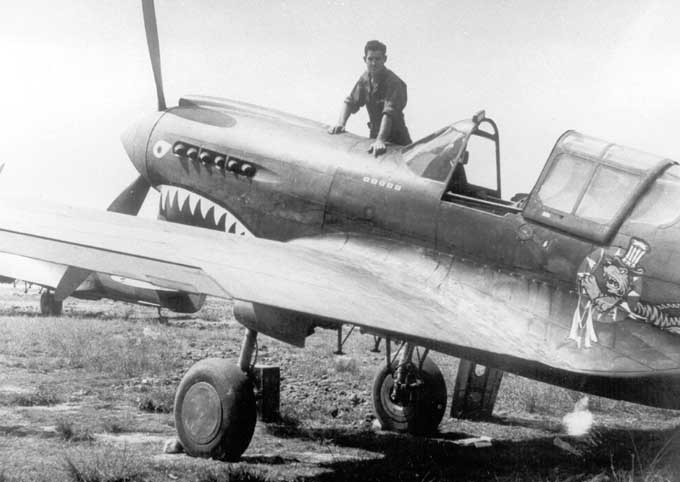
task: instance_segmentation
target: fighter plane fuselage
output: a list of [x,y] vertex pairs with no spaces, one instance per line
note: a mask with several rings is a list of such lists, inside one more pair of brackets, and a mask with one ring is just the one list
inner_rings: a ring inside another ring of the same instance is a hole
[[[324,125],[268,109],[221,99],[187,96],[177,106],[136,125],[135,142],[125,145],[137,168],[161,194],[159,217],[173,222],[287,242],[323,237],[336,240],[339,250],[351,245],[360,250],[365,240],[383,240],[396,250],[408,249],[432,260],[432,273],[421,273],[424,282],[452,299],[470,289],[528,314],[527,343],[545,344],[546,359],[559,360],[562,370],[487,353],[478,353],[465,347],[431,346],[442,351],[497,366],[538,379],[596,393],[665,406],[677,405],[664,390],[636,390],[640,378],[679,373],[680,282],[677,267],[680,233],[673,213],[653,214],[676,195],[674,162],[569,132],[559,140],[532,192],[515,203],[501,198],[500,175],[489,187],[472,183],[465,170],[484,161],[491,172],[499,169],[498,136],[495,124],[481,116],[455,124],[406,148],[391,146],[386,154],[376,158],[366,152],[372,140],[351,134],[329,135]],[[495,160],[476,157],[469,140],[476,136],[495,144]],[[680,389],[680,376],[674,375],[673,382]]]
[[[400,146],[392,146],[384,156],[374,157],[366,153],[371,140],[350,134],[330,137],[322,124],[238,102],[207,98],[186,98],[178,106],[163,114],[149,133],[144,168],[151,182],[162,194],[160,216],[171,221],[246,234],[283,241],[331,233],[360,233],[387,237],[499,267],[532,274],[535,278],[572,284],[578,267],[585,255],[601,244],[583,237],[536,223],[510,204],[495,204],[468,197],[457,203],[444,182],[416,175],[403,163]],[[654,269],[659,280],[680,284],[680,275],[668,268],[667,256],[680,257],[674,248],[677,229],[644,224],[629,224],[623,225],[608,243],[626,246],[632,236],[659,240],[663,253],[650,253],[646,262],[659,260]],[[172,152],[179,143],[187,150],[195,148],[193,156]],[[206,213],[215,204],[232,214],[223,218],[224,213]],[[213,164],[219,155],[234,168]],[[241,172],[244,165],[252,167],[252,175]],[[198,158],[203,152],[208,154],[204,161]]]

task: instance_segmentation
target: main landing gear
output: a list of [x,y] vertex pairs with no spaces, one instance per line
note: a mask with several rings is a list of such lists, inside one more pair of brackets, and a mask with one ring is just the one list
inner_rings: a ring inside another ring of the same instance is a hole
[[375,377],[373,388],[373,402],[376,415],[383,429],[422,435],[430,434],[436,431],[445,411],[447,399],[446,385],[442,374],[437,366],[427,355],[427,349],[421,355],[412,344],[403,342],[393,360],[390,353],[390,341],[386,338],[386,364]]
[[[256,346],[257,332],[247,327],[237,365],[218,358],[205,359],[197,363],[187,371],[177,390],[174,408],[177,433],[184,451],[193,456],[236,461],[247,448],[252,438],[257,416],[255,391],[253,381],[253,356]],[[391,340],[385,339],[385,364],[375,377],[372,395],[375,413],[383,429],[420,435],[428,435],[436,432],[445,412],[447,397],[446,385],[442,374],[437,366],[428,356],[429,351],[418,349],[411,343],[402,343],[393,356]],[[489,376],[485,375],[480,380],[485,393],[489,392],[483,407],[492,410],[500,375],[487,382]],[[474,405],[478,398],[474,390],[464,390],[470,370],[463,370],[465,380],[457,381],[457,389],[462,389],[467,410]]]
[[256,421],[256,402],[251,374],[251,363],[256,344],[257,332],[246,329],[238,365],[219,358],[209,358],[198,362],[189,369],[181,381],[176,393],[174,408],[176,427],[180,442],[187,453],[193,456],[215,458],[230,461],[238,460],[251,441]]

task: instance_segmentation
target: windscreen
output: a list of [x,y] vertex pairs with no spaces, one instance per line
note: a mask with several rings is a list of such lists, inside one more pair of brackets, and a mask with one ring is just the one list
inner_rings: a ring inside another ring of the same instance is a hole
[[426,137],[407,147],[402,153],[403,159],[411,170],[417,175],[438,181],[445,182],[454,164],[465,144],[465,134],[449,126]]

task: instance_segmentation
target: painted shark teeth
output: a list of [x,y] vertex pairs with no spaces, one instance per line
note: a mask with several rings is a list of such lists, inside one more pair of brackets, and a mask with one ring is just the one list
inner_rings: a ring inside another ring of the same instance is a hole
[[180,187],[159,185],[160,197],[159,214],[168,221],[200,227],[223,231],[227,233],[248,236],[254,236],[231,212],[218,204],[195,193]]

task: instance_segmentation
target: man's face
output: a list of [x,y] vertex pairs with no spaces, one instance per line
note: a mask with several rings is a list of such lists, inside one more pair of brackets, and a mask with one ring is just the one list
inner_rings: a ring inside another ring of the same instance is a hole
[[381,71],[385,68],[385,64],[387,57],[383,52],[374,50],[369,50],[366,54],[364,58],[367,67],[367,71],[372,74],[377,73]]

